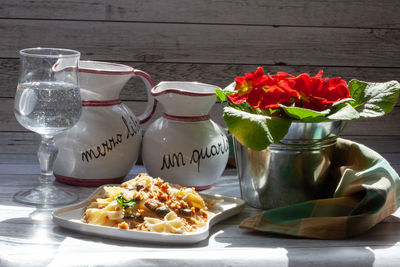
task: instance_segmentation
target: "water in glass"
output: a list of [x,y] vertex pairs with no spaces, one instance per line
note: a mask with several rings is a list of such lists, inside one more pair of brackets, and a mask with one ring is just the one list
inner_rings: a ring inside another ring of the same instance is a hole
[[19,123],[26,128],[37,133],[47,135],[53,135],[72,127],[79,119],[81,111],[81,101],[78,88],[74,84],[62,82],[31,82],[18,85],[15,101],[15,110],[16,117]]

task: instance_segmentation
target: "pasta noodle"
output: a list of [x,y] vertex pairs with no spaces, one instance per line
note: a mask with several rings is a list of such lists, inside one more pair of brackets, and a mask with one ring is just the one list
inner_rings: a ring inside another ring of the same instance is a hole
[[89,224],[100,225],[143,231],[177,233],[193,232],[199,227],[204,226],[212,214],[208,209],[207,205],[215,205],[208,200],[206,201],[192,188],[181,187],[177,185],[172,186],[168,183],[159,178],[153,178],[146,174],[142,173],[133,179],[125,182],[118,186],[106,186],[102,195],[98,198],[92,201],[86,209],[82,221]]

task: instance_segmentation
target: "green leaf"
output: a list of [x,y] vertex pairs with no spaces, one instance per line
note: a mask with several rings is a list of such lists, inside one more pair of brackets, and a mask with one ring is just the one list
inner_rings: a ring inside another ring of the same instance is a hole
[[292,121],[289,120],[261,115],[252,114],[229,107],[224,107],[224,120],[229,130],[241,144],[253,150],[258,151],[262,150],[268,147],[270,144],[279,142],[287,133]]
[[301,120],[303,122],[320,122],[326,120],[326,115],[330,113],[330,110],[328,109],[320,112],[312,110],[299,107],[291,107],[285,106],[280,104],[279,106],[285,111],[287,115],[295,119]]
[[333,120],[355,120],[359,118],[360,116],[358,112],[354,109],[350,103],[343,103],[339,106],[335,107],[335,111],[328,116],[327,117],[328,119]]
[[333,108],[334,107],[342,105],[344,103],[352,102],[356,101],[352,98],[345,98],[347,99],[343,99],[334,103],[331,107]]
[[120,193],[117,197],[116,199],[119,204],[124,208],[131,208],[137,203],[138,199],[132,199],[128,201],[127,200],[123,198],[123,193]]
[[219,89],[215,89],[216,96],[217,98],[221,103],[226,101],[226,96],[224,92]]
[[355,80],[351,80],[348,87],[349,87],[351,97],[355,100],[351,102],[352,106],[359,112],[360,117],[369,118],[382,116],[386,114],[392,110],[398,100],[400,90],[400,86],[399,82],[395,81],[391,81],[382,83],[371,83]]

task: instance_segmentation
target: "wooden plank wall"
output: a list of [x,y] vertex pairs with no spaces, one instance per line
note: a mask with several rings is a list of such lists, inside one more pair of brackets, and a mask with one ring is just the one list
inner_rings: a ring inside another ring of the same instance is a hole
[[[121,62],[149,72],[156,83],[163,80],[184,80],[206,82],[225,87],[236,76],[262,65],[267,72],[283,71],[295,74],[306,72],[316,73],[322,68],[327,76],[340,76],[347,80],[354,78],[370,81],[400,80],[400,0],[264,0],[198,0],[194,1],[172,0],[46,0],[39,1],[19,0],[8,1],[0,0],[0,153],[3,161],[34,160],[38,137],[22,128],[16,121],[13,114],[13,102],[18,72],[18,49],[35,46],[72,48],[81,51],[83,59]],[[400,103],[393,112],[383,118],[350,122],[343,136],[366,144],[384,155],[396,168],[400,171]],[[120,97],[136,112],[140,112],[144,106],[147,96],[137,80],[132,80],[123,91]],[[212,111],[213,118],[221,123],[221,107],[217,104]],[[159,107],[156,117],[162,112]],[[21,150],[25,156],[17,155]]]

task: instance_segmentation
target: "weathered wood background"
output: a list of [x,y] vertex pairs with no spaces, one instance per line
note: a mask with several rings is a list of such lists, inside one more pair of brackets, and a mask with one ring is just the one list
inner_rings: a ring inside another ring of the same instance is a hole
[[[194,1],[176,0],[56,0],[31,1],[27,0],[0,0],[0,161],[4,163],[35,161],[38,136],[22,128],[13,117],[13,101],[18,75],[18,51],[23,48],[36,46],[69,48],[81,51],[83,59],[114,61],[130,65],[149,73],[156,83],[163,80],[181,80],[206,82],[224,87],[235,77],[262,65],[267,72],[283,71],[295,74],[306,72],[316,73],[322,68],[327,76],[340,76],[347,80],[354,78],[370,81],[400,80],[400,0],[264,0],[198,0]],[[384,155],[399,172],[400,168],[400,103],[390,114],[382,118],[350,122],[344,133],[344,137],[363,143]],[[139,81],[131,80],[120,96],[136,113],[143,109],[146,99],[146,94]],[[212,113],[214,120],[221,122],[221,107],[217,104]],[[162,112],[159,106],[156,117]]]

